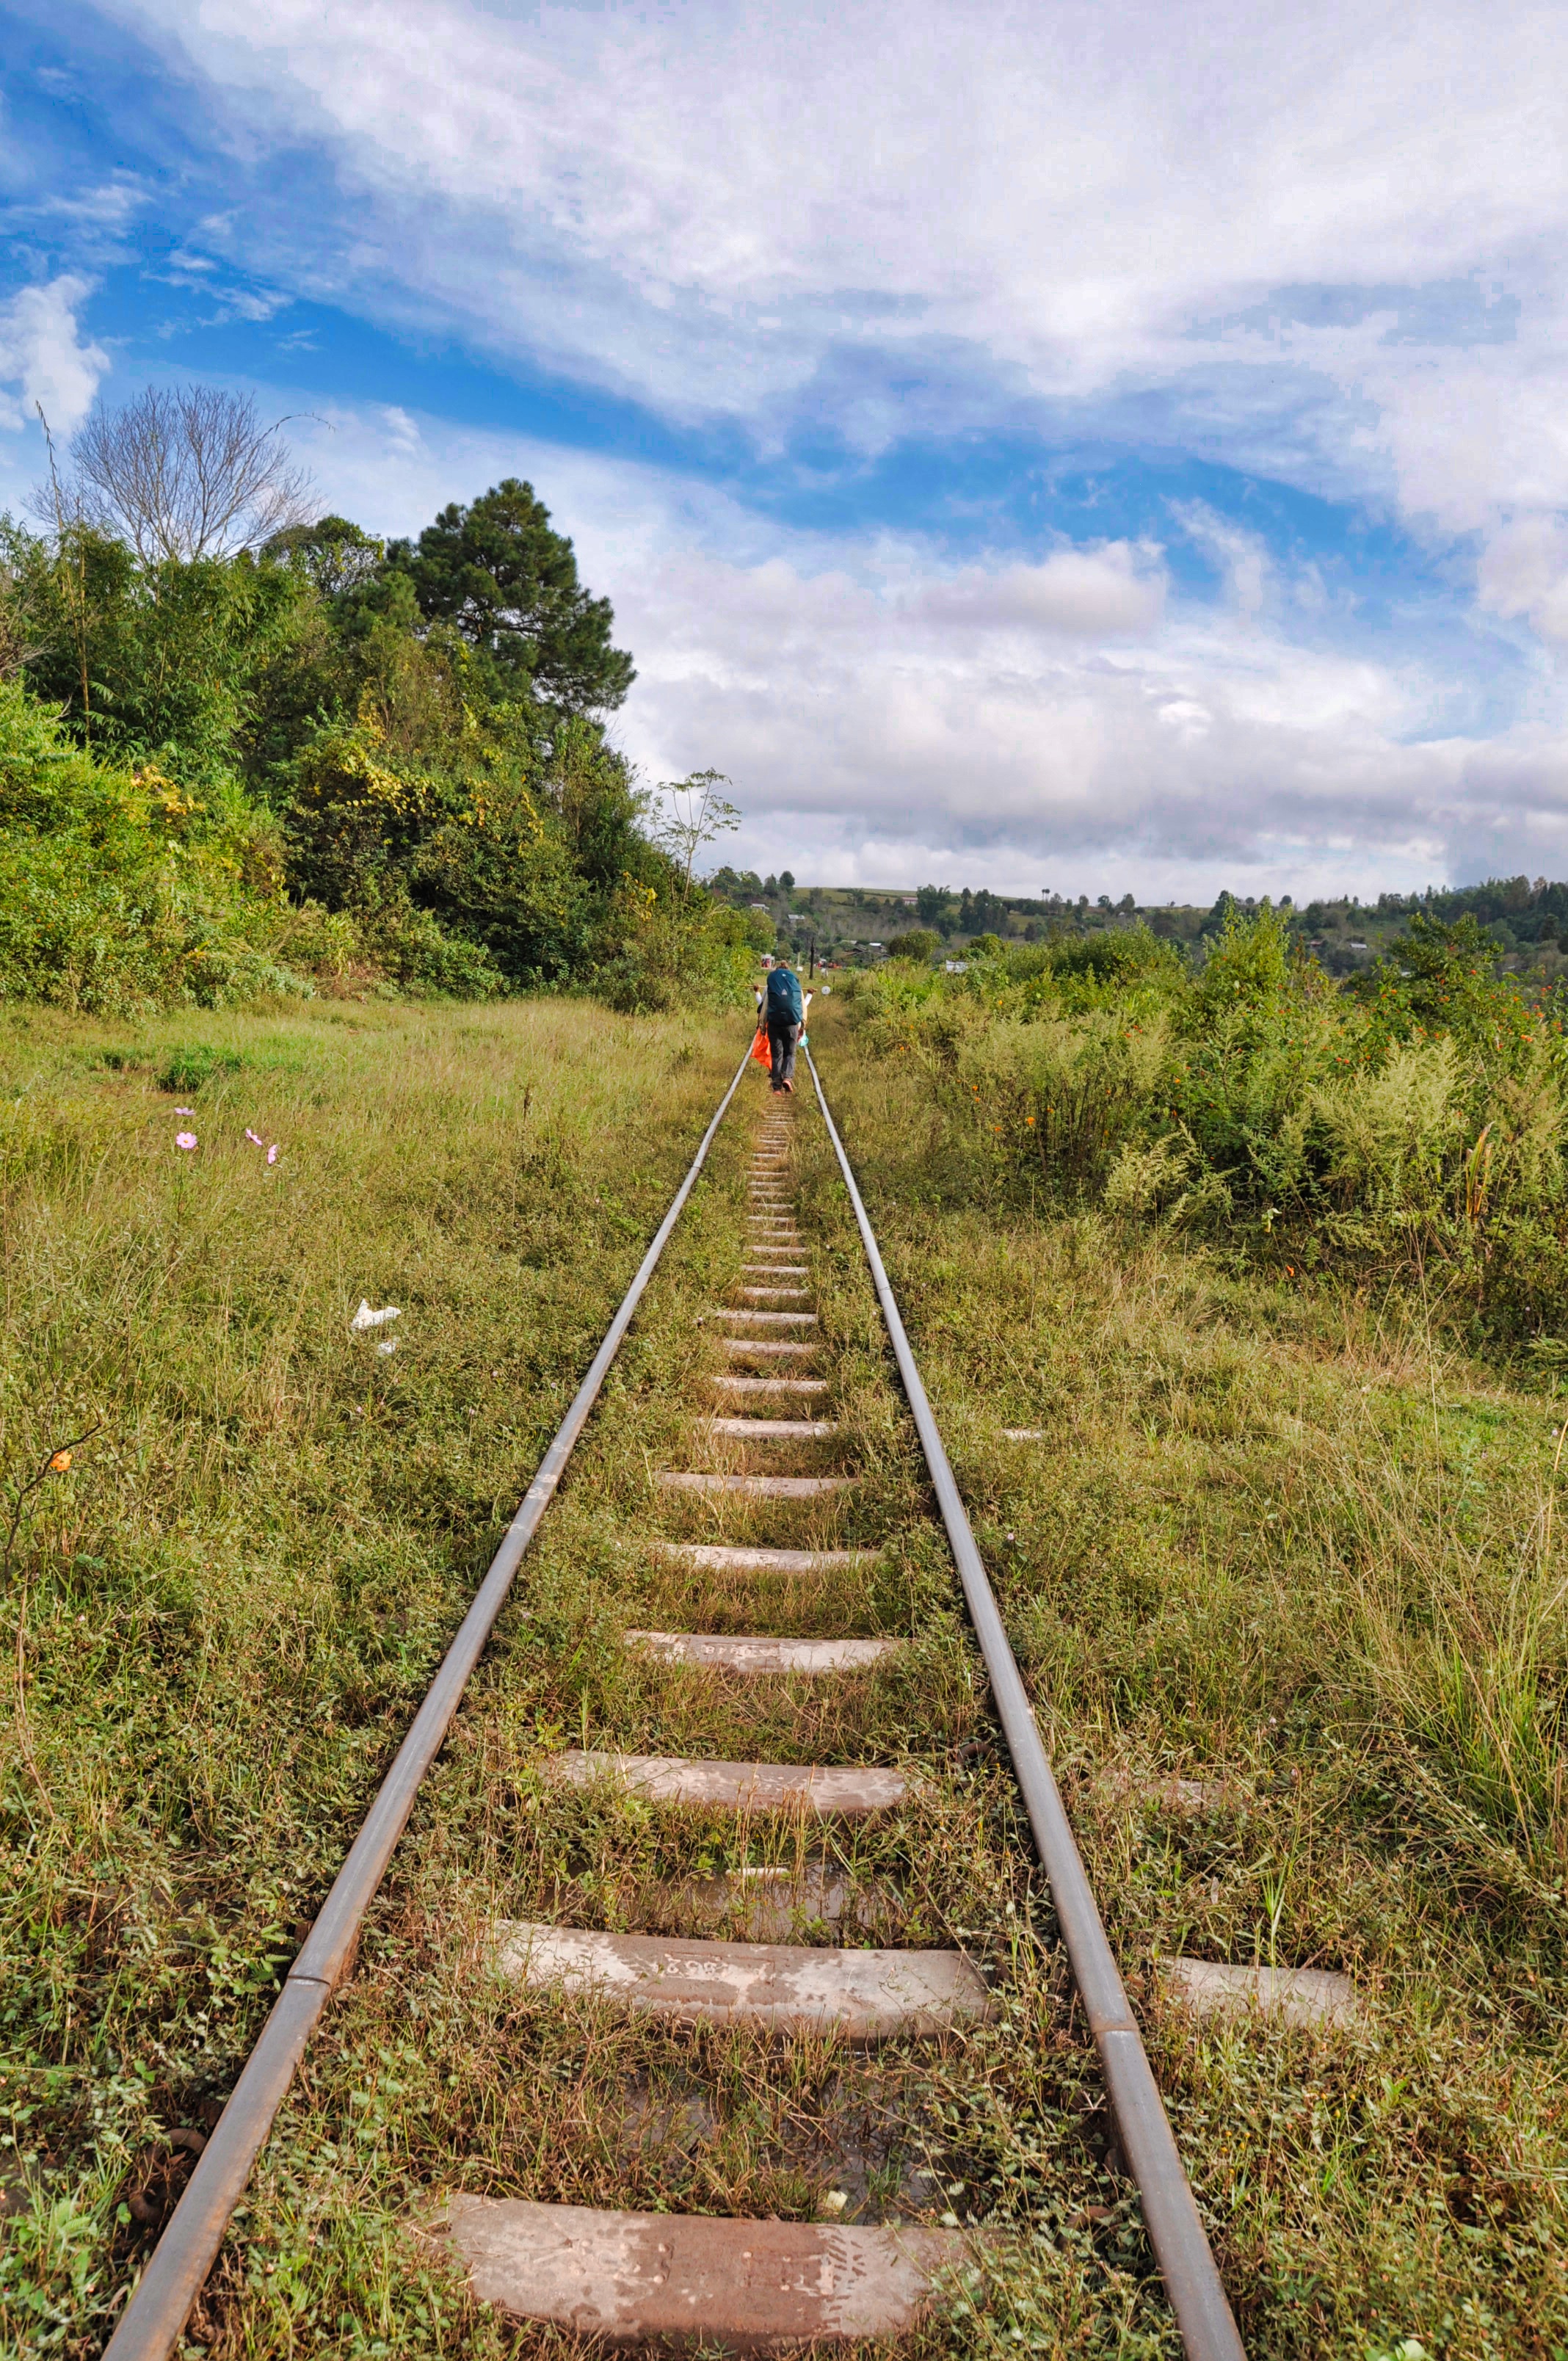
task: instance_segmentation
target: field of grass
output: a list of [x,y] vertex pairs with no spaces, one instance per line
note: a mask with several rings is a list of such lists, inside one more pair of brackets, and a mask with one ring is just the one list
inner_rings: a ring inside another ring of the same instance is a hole
[[[1384,2354],[1415,2339],[1431,2354],[1555,2356],[1568,2347],[1563,1964],[1568,1849],[1561,1721],[1568,1659],[1559,1478],[1562,1401],[1509,1386],[1429,1333],[1418,1292],[1371,1299],[1322,1278],[1309,1291],[1239,1279],[1192,1246],[1084,1215],[1039,1223],[943,1192],[937,1115],[916,1121],[897,1070],[862,1064],[839,1085],[839,1123],[862,1165],[884,1255],[1052,1748],[1114,1943],[1144,2005],[1146,2037],[1253,2354]],[[1161,1994],[1157,1960],[1171,1954],[1348,1970],[1367,2005],[1359,2031],[1196,2030]],[[1205,1783],[1199,1807],[1180,1805],[1174,1776]],[[1001,1428],[1043,1428],[1039,1443],[1007,1444]]]
[[[3,1036],[5,1470],[14,1488],[92,1427],[20,1510],[5,1572],[0,2353],[93,2354],[734,1060],[735,1026],[627,1023],[580,1003],[166,1023],[136,1034],[12,1017]],[[857,1168],[1251,2351],[1255,2356],[1567,2352],[1563,1941],[1568,1822],[1555,1717],[1564,1688],[1556,1411],[1433,1343],[1414,1304],[1228,1276],[1192,1245],[1084,1216],[1031,1219],[957,1188],[906,1078],[873,1060],[830,1013],[813,1025],[834,1108]],[[923,2348],[1173,2356],[1177,2351],[1003,1767],[847,1205],[809,1104],[801,1110],[799,1199],[859,1493],[758,1517],[758,1539],[857,1541],[879,1551],[871,1581],[778,1582],[762,1629],[900,1635],[913,1643],[893,1668],[828,1686],[656,1670],[626,1653],[626,1625],[758,1629],[756,1596],[676,1568],[651,1536],[718,1532],[702,1504],[652,1491],[711,1397],[705,1309],[736,1281],[742,1153],[756,1122],[755,1077],[718,1141],[367,1924],[357,1977],[333,2005],[192,2325],[191,2348],[216,2355],[565,2352],[476,2310],[420,2225],[453,2187],[571,2202],[810,2217],[842,2191],[846,2219],[937,2213],[990,2224],[1002,2259],[969,2309],[923,2334]],[[566,1744],[740,1757],[911,1761],[927,1774],[920,1810],[836,1838],[836,1869],[883,1912],[879,1938],[961,1943],[1003,1997],[989,2026],[935,2045],[890,2044],[868,2060],[826,2041],[678,2033],[503,1983],[486,1931],[495,1916],[689,1927],[716,1871],[798,1860],[805,1832],[785,1821],[740,1825],[554,1785],[543,1766]],[[1164,1956],[1343,1968],[1365,2004],[1355,2028],[1201,2030],[1164,1993]],[[390,1329],[353,1336],[360,1297],[404,1308]]]
[[[258,2026],[280,1960],[287,1960],[674,1186],[734,1060],[733,1026],[624,1022],[586,1004],[548,1001],[470,1011],[382,1009],[163,1021],[143,1031],[12,1015],[0,1036],[5,1301],[0,1364],[7,1482],[32,1478],[56,1445],[95,1430],[24,1502],[5,1568],[0,1717],[1,2227],[0,2350],[88,2352],[191,2158],[162,2132],[201,2135]],[[402,1307],[400,1321],[356,1336],[348,1324],[361,1299]]]

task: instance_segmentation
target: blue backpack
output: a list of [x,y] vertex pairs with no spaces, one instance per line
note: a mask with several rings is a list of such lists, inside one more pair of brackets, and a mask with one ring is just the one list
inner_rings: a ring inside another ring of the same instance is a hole
[[766,986],[765,1011],[768,1021],[800,1023],[804,1022],[804,1005],[798,979],[789,968],[776,967],[768,972]]

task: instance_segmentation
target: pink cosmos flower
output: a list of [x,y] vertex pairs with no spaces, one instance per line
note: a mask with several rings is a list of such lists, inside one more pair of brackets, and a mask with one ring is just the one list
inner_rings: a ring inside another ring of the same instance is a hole
[[244,1135],[247,1140],[259,1147],[265,1145],[258,1135],[247,1127]]
[[193,1150],[198,1145],[197,1136],[192,1133],[183,1131],[176,1135],[175,1145],[182,1150]]
[[276,1163],[280,1151],[277,1144],[273,1144],[268,1148],[266,1160],[269,1167]]
[[173,1110],[178,1116],[188,1117],[193,1115],[194,1110],[190,1107],[177,1107]]

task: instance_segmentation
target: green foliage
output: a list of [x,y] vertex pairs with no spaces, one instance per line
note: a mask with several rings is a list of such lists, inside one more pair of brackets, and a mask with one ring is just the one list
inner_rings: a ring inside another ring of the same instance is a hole
[[53,544],[0,519],[0,551],[10,583],[9,600],[30,655],[26,675],[36,695],[62,712],[78,741],[118,761],[157,761],[187,788],[220,789],[236,776],[236,741],[247,722],[258,677],[299,627],[309,585],[284,567],[258,565],[249,557],[140,565],[127,547],[85,527],[71,527]]
[[280,533],[258,556],[144,564],[123,544],[74,523],[48,539],[0,520],[0,657],[23,667],[0,728],[0,867],[7,880],[0,991],[104,1010],[225,1000],[248,990],[410,991],[479,996],[505,989],[588,983],[602,971],[620,1005],[662,1006],[685,987],[707,999],[736,965],[690,870],[696,841],[734,818],[705,772],[696,840],[677,861],[595,711],[618,704],[632,676],[629,658],[611,645],[612,610],[579,583],[574,555],[528,487],[510,480],[390,550],[341,516]]
[[61,724],[13,681],[0,684],[0,996],[107,1013],[180,1003],[214,1006],[267,991],[309,988],[275,958],[258,894],[277,859],[264,828],[225,802],[214,812],[180,792],[151,765],[139,774],[103,765],[71,743]]
[[851,983],[848,1003],[885,1054],[919,1069],[948,1117],[948,1150],[976,1186],[1178,1224],[1296,1270],[1331,1262],[1408,1269],[1459,1315],[1505,1342],[1568,1335],[1568,1044],[1561,1014],[1531,1003],[1493,967],[1491,947],[1470,914],[1446,925],[1418,912],[1378,968],[1341,992],[1294,943],[1284,917],[1266,905],[1249,917],[1233,904],[1218,917],[1218,939],[1199,967],[1140,927],[979,958],[962,977],[886,968]]
[[579,582],[572,544],[551,528],[548,511],[527,483],[509,478],[471,504],[451,503],[413,544],[393,543],[388,562],[409,576],[424,617],[450,624],[488,660],[510,696],[530,694],[573,713],[620,705],[634,676],[630,657],[610,643],[613,616],[609,600],[592,598]]
[[702,900],[687,903],[661,900],[655,892],[629,879],[618,906],[616,928],[608,952],[593,972],[592,989],[613,1007],[629,1014],[662,1012],[684,1005],[733,1008],[752,977],[758,951],[772,945],[773,928],[760,928],[756,916]]
[[932,929],[916,928],[893,936],[885,946],[888,959],[905,961],[923,965],[933,960],[940,947],[940,939]]

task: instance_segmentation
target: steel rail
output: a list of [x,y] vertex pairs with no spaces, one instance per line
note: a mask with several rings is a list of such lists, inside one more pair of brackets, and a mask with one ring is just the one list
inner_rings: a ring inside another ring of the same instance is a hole
[[810,1048],[805,1053],[825,1123],[850,1198],[902,1380],[925,1453],[1009,1751],[1080,1994],[1094,2037],[1124,2150],[1139,2191],[1146,2228],[1190,2361],[1246,2361],[1241,2340],[967,1514],[843,1144],[832,1117]]
[[404,1828],[422,1778],[442,1745],[460,1699],[657,1263],[706,1160],[709,1148],[751,1060],[751,1043],[560,1426],[438,1671],[319,1914],[173,2213],[105,2350],[104,2361],[164,2361],[173,2352],[326,2002],[351,1969],[361,1924]]

